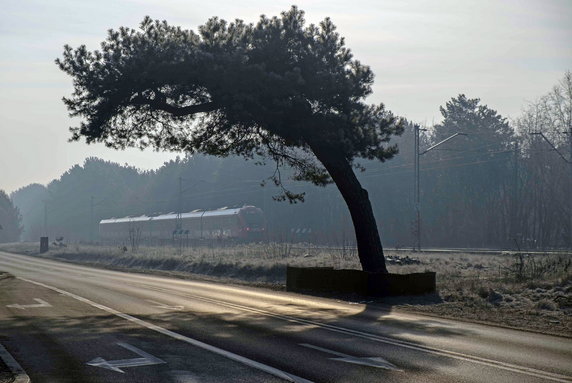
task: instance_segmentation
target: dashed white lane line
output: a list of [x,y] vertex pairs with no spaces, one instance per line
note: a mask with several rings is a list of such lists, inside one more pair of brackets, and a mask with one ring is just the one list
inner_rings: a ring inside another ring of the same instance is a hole
[[[445,357],[513,372],[563,383],[568,383],[572,382],[572,377],[564,375],[513,364],[448,350],[421,345],[406,341],[360,331],[301,318],[278,314],[266,310],[254,308],[242,305],[186,293],[177,295],[184,297],[200,300],[223,306],[240,310],[259,314],[294,323],[313,326],[326,330],[378,342]],[[165,289],[155,286],[151,289],[158,291],[168,291]],[[152,286],[146,286],[148,289]]]
[[299,383],[314,383],[308,380],[275,368],[255,361],[197,340],[153,324],[103,305],[64,290],[35,281],[19,277],[18,279],[46,288],[82,302],[139,325],[162,334],[214,353],[256,369],[267,373],[290,382]]
[[174,311],[180,311],[184,309],[184,306],[180,305],[176,305],[174,306],[168,305],[152,300],[147,299],[146,301],[153,304],[154,306],[155,307],[167,310]]
[[[228,307],[232,307],[240,310],[249,311],[290,322],[314,326],[327,330],[387,344],[436,355],[447,357],[454,359],[500,369],[521,374],[563,383],[572,383],[572,377],[533,368],[476,356],[453,351],[420,345],[410,342],[337,326],[300,318],[277,314],[265,310],[248,307],[241,305],[189,294],[180,294],[185,296]],[[53,290],[93,305],[102,309],[99,304],[51,286],[19,277],[19,279],[27,281]],[[127,316],[139,321],[139,319],[117,312],[119,317]],[[295,376],[279,370],[282,373],[292,377],[294,379]],[[307,380],[289,380],[296,382],[308,382]],[[155,287],[156,291],[162,291],[163,289]],[[170,330],[162,329],[162,330],[171,332]],[[193,339],[193,341],[201,343],[201,342]],[[297,376],[296,379],[304,379]],[[113,309],[107,308],[110,310],[117,311]],[[149,324],[151,327],[156,325]],[[215,346],[205,345],[211,347]],[[154,331],[163,332],[158,330]],[[220,350],[224,352],[228,351]]]

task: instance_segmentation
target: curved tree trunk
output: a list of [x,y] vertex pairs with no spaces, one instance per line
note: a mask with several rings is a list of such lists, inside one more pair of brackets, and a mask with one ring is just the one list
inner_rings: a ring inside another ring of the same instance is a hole
[[349,162],[344,157],[337,153],[333,153],[331,149],[320,147],[320,145],[311,145],[313,152],[329,173],[344,199],[349,209],[355,231],[360,262],[364,271],[371,272],[380,272],[387,273],[382,246],[376,222],[368,193],[361,185],[355,174],[353,169]]

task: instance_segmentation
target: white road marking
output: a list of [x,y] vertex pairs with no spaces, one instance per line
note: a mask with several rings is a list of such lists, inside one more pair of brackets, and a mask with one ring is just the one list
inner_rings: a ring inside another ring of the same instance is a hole
[[139,355],[140,358],[125,359],[119,360],[108,361],[100,357],[96,358],[91,361],[86,363],[87,365],[109,369],[121,373],[125,372],[120,368],[134,367],[159,364],[165,364],[166,362],[133,346],[126,343],[119,342],[118,345],[131,351]]
[[77,300],[139,325],[162,334],[214,353],[277,377],[295,383],[314,383],[308,380],[275,368],[255,361],[239,355],[216,347],[186,336],[153,324],[103,305],[64,290],[35,281],[20,277],[18,279],[46,288]]
[[12,373],[14,377],[13,383],[30,383],[30,378],[24,370],[20,365],[5,348],[4,346],[0,344],[0,360],[4,362],[4,363]]
[[[377,342],[388,344],[413,350],[446,357],[463,361],[500,369],[563,383],[568,383],[572,382],[572,377],[533,368],[476,356],[453,351],[420,345],[412,342],[406,341],[342,327],[290,316],[286,315],[276,314],[262,309],[258,309],[205,297],[186,293],[177,295],[232,308],[280,319],[285,321],[313,326],[326,330],[362,338]],[[164,291],[173,294],[171,290],[166,289],[156,286],[146,285],[147,288],[159,291]]]
[[[149,289],[166,292],[170,294],[175,294],[184,297],[202,300],[223,306],[235,308],[240,310],[252,312],[287,321],[293,323],[297,323],[309,325],[321,328],[330,331],[350,335],[361,338],[427,353],[441,356],[503,370],[563,383],[568,383],[572,382],[571,376],[554,373],[533,368],[462,353],[439,348],[421,345],[417,343],[406,341],[342,327],[290,316],[277,314],[271,312],[213,299],[186,293],[184,294],[176,293],[172,290],[144,283],[138,283]],[[20,279],[46,287],[58,292],[63,291],[56,288],[52,288],[37,282],[18,277]],[[63,293],[63,295],[68,295],[72,293]]]
[[304,347],[311,348],[320,351],[338,356],[337,358],[330,358],[331,360],[335,360],[350,363],[391,370],[399,371],[403,371],[388,361],[381,357],[356,357],[332,350],[309,344],[305,343],[299,344]]
[[35,304],[24,305],[16,304],[6,305],[6,307],[13,308],[15,308],[23,310],[30,308],[53,307],[52,306],[52,305],[47,302],[43,300],[38,298],[34,298],[35,301],[39,303]]
[[155,307],[168,310],[176,311],[180,311],[184,309],[184,306],[182,305],[171,306],[163,304],[159,302],[151,300],[146,300],[151,303],[155,306]]

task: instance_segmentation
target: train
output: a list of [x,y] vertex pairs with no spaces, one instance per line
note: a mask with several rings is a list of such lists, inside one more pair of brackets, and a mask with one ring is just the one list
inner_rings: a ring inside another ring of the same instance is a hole
[[190,212],[135,216],[104,219],[99,222],[99,238],[101,242],[114,243],[120,243],[132,240],[135,236],[142,243],[166,243],[175,239],[196,240],[206,239],[229,240],[258,241],[264,239],[266,232],[266,220],[262,210],[254,206],[244,206],[239,208],[231,208],[225,207],[213,210],[194,210]]

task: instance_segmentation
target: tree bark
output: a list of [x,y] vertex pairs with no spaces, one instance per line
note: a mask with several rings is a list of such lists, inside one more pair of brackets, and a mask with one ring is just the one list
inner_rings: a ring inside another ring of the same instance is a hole
[[350,162],[339,153],[335,153],[331,148],[325,148],[320,145],[310,145],[313,152],[329,173],[332,179],[338,188],[348,207],[354,227],[357,242],[358,254],[363,271],[387,273],[387,270],[382,246],[376,222],[368,193],[361,185],[355,174]]

